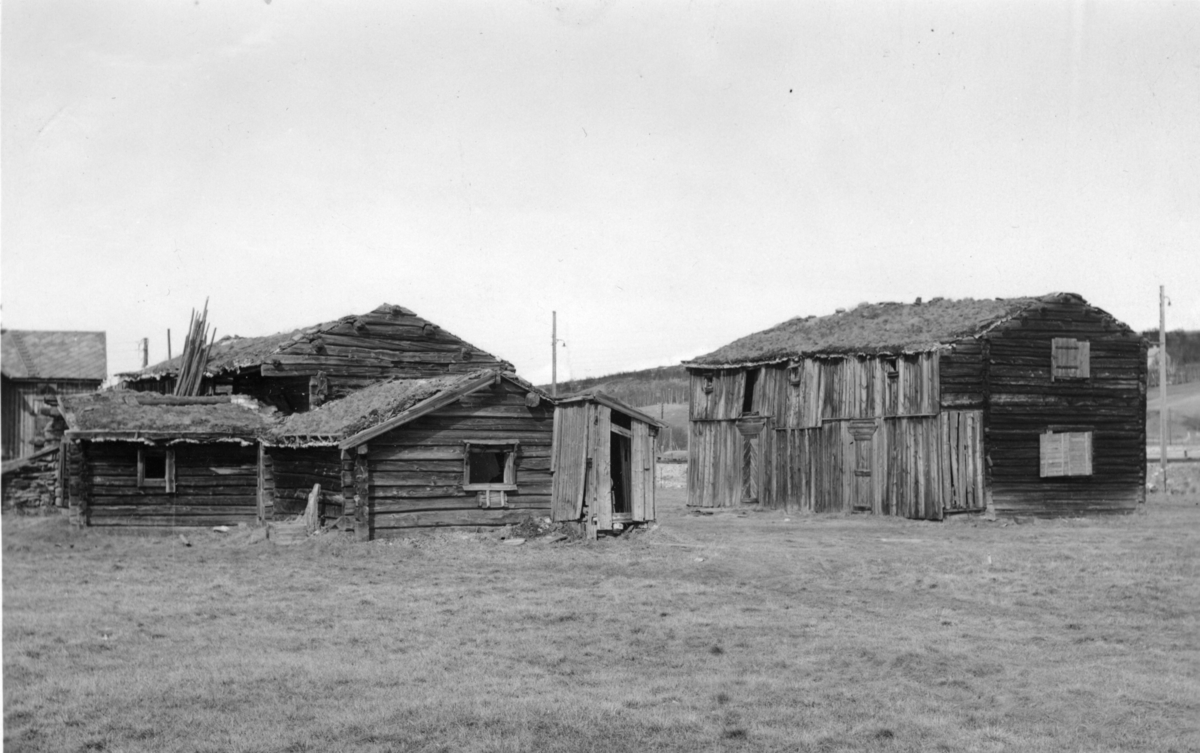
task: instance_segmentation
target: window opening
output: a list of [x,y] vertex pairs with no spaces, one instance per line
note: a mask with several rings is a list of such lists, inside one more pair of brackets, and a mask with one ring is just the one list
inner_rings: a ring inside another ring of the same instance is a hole
[[174,450],[170,448],[158,448],[148,447],[138,449],[138,487],[143,488],[154,488],[163,489],[167,492],[175,492],[175,465]]
[[745,414],[753,412],[754,400],[754,394],[761,369],[755,369],[746,371],[744,384],[742,413]]
[[495,444],[489,443],[467,443],[464,455],[464,489],[481,491],[494,490],[516,491],[515,467],[516,443]]

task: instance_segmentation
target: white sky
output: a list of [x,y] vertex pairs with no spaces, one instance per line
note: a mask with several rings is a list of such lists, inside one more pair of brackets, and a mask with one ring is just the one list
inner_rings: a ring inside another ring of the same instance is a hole
[[107,330],[111,372],[137,367],[137,339],[149,336],[152,362],[165,357],[168,326],[177,350],[191,310],[210,296],[210,320],[221,334],[262,335],[395,303],[516,364],[524,377],[549,382],[551,310],[559,311],[560,379],[675,363],[796,315],[824,314],[865,301],[1012,296],[1072,290],[1138,329],[1157,326],[1158,284],[1168,285],[1168,327],[1200,329],[1200,2],[876,2],[416,2],[4,0],[0,26],[2,304],[6,328]]

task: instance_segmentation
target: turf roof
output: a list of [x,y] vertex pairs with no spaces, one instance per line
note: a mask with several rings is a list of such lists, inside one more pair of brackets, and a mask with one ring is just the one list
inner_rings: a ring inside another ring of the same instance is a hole
[[279,417],[274,410],[244,396],[236,396],[225,402],[206,402],[198,404],[152,404],[163,397],[150,393],[121,390],[59,396],[60,408],[70,431],[105,432],[120,434],[132,432],[161,433],[177,433],[183,436],[196,434],[250,438],[263,435],[277,424]]
[[979,300],[971,299],[952,300],[937,298],[925,303],[902,304],[894,303],[863,304],[853,309],[826,316],[794,318],[766,330],[743,337],[717,350],[686,363],[690,365],[731,365],[768,362],[809,355],[859,353],[911,352],[929,350],[942,343],[977,335],[1023,311],[1056,302],[1087,303],[1075,294],[1052,294],[1039,297]]
[[411,408],[424,400],[455,390],[484,375],[486,370],[467,374],[421,379],[397,379],[368,386],[306,412],[293,414],[287,417],[274,434],[279,437],[300,437],[313,436],[345,438],[365,429],[375,426]]

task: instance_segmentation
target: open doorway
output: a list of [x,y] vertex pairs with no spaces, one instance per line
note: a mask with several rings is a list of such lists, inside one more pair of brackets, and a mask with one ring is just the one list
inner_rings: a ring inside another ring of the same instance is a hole
[[610,448],[610,470],[611,474],[614,521],[626,521],[632,519],[632,505],[631,462],[632,448],[631,437],[613,430],[611,435]]

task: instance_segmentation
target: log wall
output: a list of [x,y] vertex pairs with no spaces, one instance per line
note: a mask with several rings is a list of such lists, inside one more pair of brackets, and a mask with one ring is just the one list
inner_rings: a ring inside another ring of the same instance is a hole
[[[545,400],[532,409],[525,405],[525,391],[503,379],[498,386],[482,389],[450,405],[370,440],[367,453],[370,537],[401,535],[407,530],[451,526],[500,526],[551,513],[551,448],[553,432],[553,407]],[[483,440],[513,440],[519,444],[516,460],[516,492],[506,492],[507,508],[481,508],[477,493],[463,490],[465,442]]]
[[[138,442],[82,442],[83,454],[78,471],[72,466],[72,472],[83,474],[78,494],[86,510],[85,523],[92,526],[203,526],[253,524],[257,521],[257,446],[226,442],[204,444],[182,443],[171,446],[175,454],[175,493],[168,493],[160,488],[138,488],[137,479]],[[72,506],[77,492],[72,487]]]
[[278,520],[303,513],[314,484],[320,484],[322,497],[320,515],[325,518],[336,517],[343,513],[343,500],[341,452],[337,447],[318,447],[300,448],[266,447],[265,451],[270,465],[269,478],[264,478],[264,486],[273,504],[270,519]]
[[[1140,337],[1095,308],[1064,302],[1028,313],[991,333],[985,348],[987,405],[986,426],[988,481],[994,509],[1001,514],[1072,515],[1098,512],[1128,512],[1145,499],[1145,423],[1146,369],[1145,346]],[[1093,475],[1044,478],[1040,476],[1040,435],[1047,431],[1092,431]],[[1091,365],[1086,379],[1052,379],[1052,340],[1065,337],[1088,341]]]

